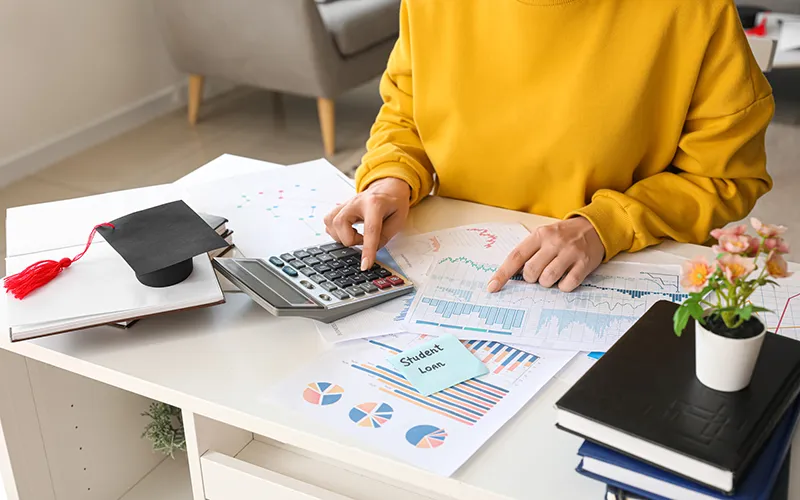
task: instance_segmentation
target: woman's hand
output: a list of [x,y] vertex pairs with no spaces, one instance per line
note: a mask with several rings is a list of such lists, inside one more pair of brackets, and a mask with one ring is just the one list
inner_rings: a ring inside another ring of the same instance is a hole
[[509,279],[522,269],[524,280],[531,283],[538,283],[545,287],[551,287],[560,280],[559,289],[565,292],[571,291],[578,287],[586,277],[602,263],[605,252],[601,239],[590,222],[582,217],[576,217],[546,226],[539,227],[515,247],[492,277],[488,285],[488,292],[498,292]]
[[[327,233],[336,240],[347,246],[362,245],[362,253],[361,270],[368,270],[375,261],[377,251],[402,229],[409,213],[411,188],[405,181],[394,178],[384,178],[371,183],[368,188],[343,204],[338,206],[324,217]],[[352,227],[354,223],[364,222],[363,236]]]

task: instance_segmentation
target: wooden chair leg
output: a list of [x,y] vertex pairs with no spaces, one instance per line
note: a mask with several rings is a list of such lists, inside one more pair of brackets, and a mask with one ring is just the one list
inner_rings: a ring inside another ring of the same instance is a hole
[[188,97],[188,120],[191,125],[195,125],[197,122],[200,106],[202,101],[204,81],[205,76],[192,74],[189,76]]
[[335,105],[333,100],[324,98],[318,98],[318,112],[323,141],[325,156],[330,158],[335,152]]

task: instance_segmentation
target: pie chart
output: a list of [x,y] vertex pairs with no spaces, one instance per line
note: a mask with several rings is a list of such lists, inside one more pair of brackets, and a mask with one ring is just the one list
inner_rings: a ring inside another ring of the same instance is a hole
[[316,405],[324,406],[333,404],[340,400],[344,392],[343,388],[337,385],[327,382],[317,382],[308,384],[307,388],[303,391],[303,399],[307,402]]
[[431,425],[419,425],[411,428],[406,434],[406,440],[411,444],[417,448],[435,448],[444,444],[447,434],[445,430]]
[[384,425],[392,418],[393,408],[389,405],[385,403],[379,403],[370,402],[357,405],[350,410],[349,417],[356,424],[361,427],[379,428]]

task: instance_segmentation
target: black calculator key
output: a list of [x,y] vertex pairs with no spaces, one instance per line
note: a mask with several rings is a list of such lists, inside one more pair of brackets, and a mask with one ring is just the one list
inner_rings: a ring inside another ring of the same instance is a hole
[[323,251],[316,247],[310,247],[312,248],[307,248],[305,251],[309,253],[312,256],[316,256],[323,253]]
[[329,281],[324,281],[320,283],[319,283],[322,288],[329,292],[332,292],[333,290],[337,290],[337,288],[334,284]]
[[353,256],[342,259],[346,264],[352,265],[358,267],[360,270],[360,258],[358,257]]
[[341,243],[337,242],[333,242],[328,244],[322,245],[318,248],[326,252],[331,252],[331,251],[340,249],[345,248]]
[[304,268],[305,264],[301,261],[296,259],[291,260],[287,261],[287,264],[291,265],[297,269]]
[[360,287],[366,291],[367,293],[371,293],[378,292],[379,290],[380,289],[373,284],[369,282],[360,285]]
[[334,280],[342,277],[342,275],[339,271],[333,270],[326,272],[323,274],[326,278],[330,280]]
[[376,263],[374,263],[370,269],[372,271],[377,271],[377,270],[382,268],[382,266],[380,264]]
[[371,270],[364,273],[363,273],[366,278],[370,281],[380,278],[380,275],[376,272]]
[[324,273],[330,271],[331,269],[328,265],[324,264],[318,264],[314,266],[313,265],[314,270],[320,273]]
[[314,274],[310,276],[309,276],[311,280],[318,284],[322,284],[321,283],[326,281],[324,277],[325,276],[323,276],[319,274]]
[[343,276],[350,276],[355,274],[359,272],[356,268],[352,267],[347,267],[340,270],[340,271]]
[[284,263],[280,258],[273,256],[269,258],[270,263],[278,267],[282,267],[284,264]]
[[350,277],[350,278],[354,283],[359,284],[364,283],[368,280],[367,279],[363,274],[359,273],[357,274]]
[[333,269],[340,269],[342,268],[346,265],[343,261],[339,260],[333,260],[328,263],[328,265]]
[[344,300],[350,298],[350,295],[342,290],[336,289],[335,290],[331,290],[331,294],[335,296],[337,298],[341,300]]
[[385,278],[392,275],[393,274],[389,271],[383,268],[381,268],[381,269],[377,271],[378,275],[382,278]]
[[354,256],[359,256],[360,258],[360,253],[356,248],[346,247],[335,250],[328,252],[332,257],[341,259]]
[[298,275],[297,271],[293,268],[287,265],[282,268],[283,272],[288,275],[292,277],[297,277]]
[[306,265],[313,266],[321,263],[320,262],[320,261],[314,257],[307,257],[302,259],[302,260]]
[[329,256],[330,255],[323,253],[319,253],[321,254],[314,256],[318,259],[323,263],[325,263],[329,262],[333,260],[333,257]]
[[342,278],[334,279],[333,282],[336,285],[341,288],[345,288],[346,287],[355,284],[348,278],[344,277]]
[[300,259],[304,259],[305,258],[310,257],[310,254],[304,251],[300,250],[296,251],[294,251],[293,254],[296,258]]
[[359,286],[356,285],[343,289],[351,295],[355,297],[360,296],[365,294],[364,290]]
[[280,258],[285,261],[289,261],[293,259],[294,259],[294,257],[293,255],[288,253],[285,253],[280,255]]
[[311,276],[315,274],[316,274],[312,268],[303,266],[303,268],[299,269],[299,272],[306,276],[310,277]]

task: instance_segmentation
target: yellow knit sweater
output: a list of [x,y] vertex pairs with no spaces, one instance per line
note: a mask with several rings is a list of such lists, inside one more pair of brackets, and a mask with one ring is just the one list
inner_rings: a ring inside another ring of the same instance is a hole
[[413,204],[432,191],[436,178],[438,195],[554,217],[584,216],[597,228],[609,259],[622,250],[636,251],[667,238],[692,242],[706,241],[709,230],[745,216],[772,184],[765,168],[765,131],[774,111],[771,89],[752,56],[732,0],[405,0],[401,6],[400,35],[380,85],[384,104],[376,120],[356,182],[360,190],[378,178],[397,177],[411,184]]

